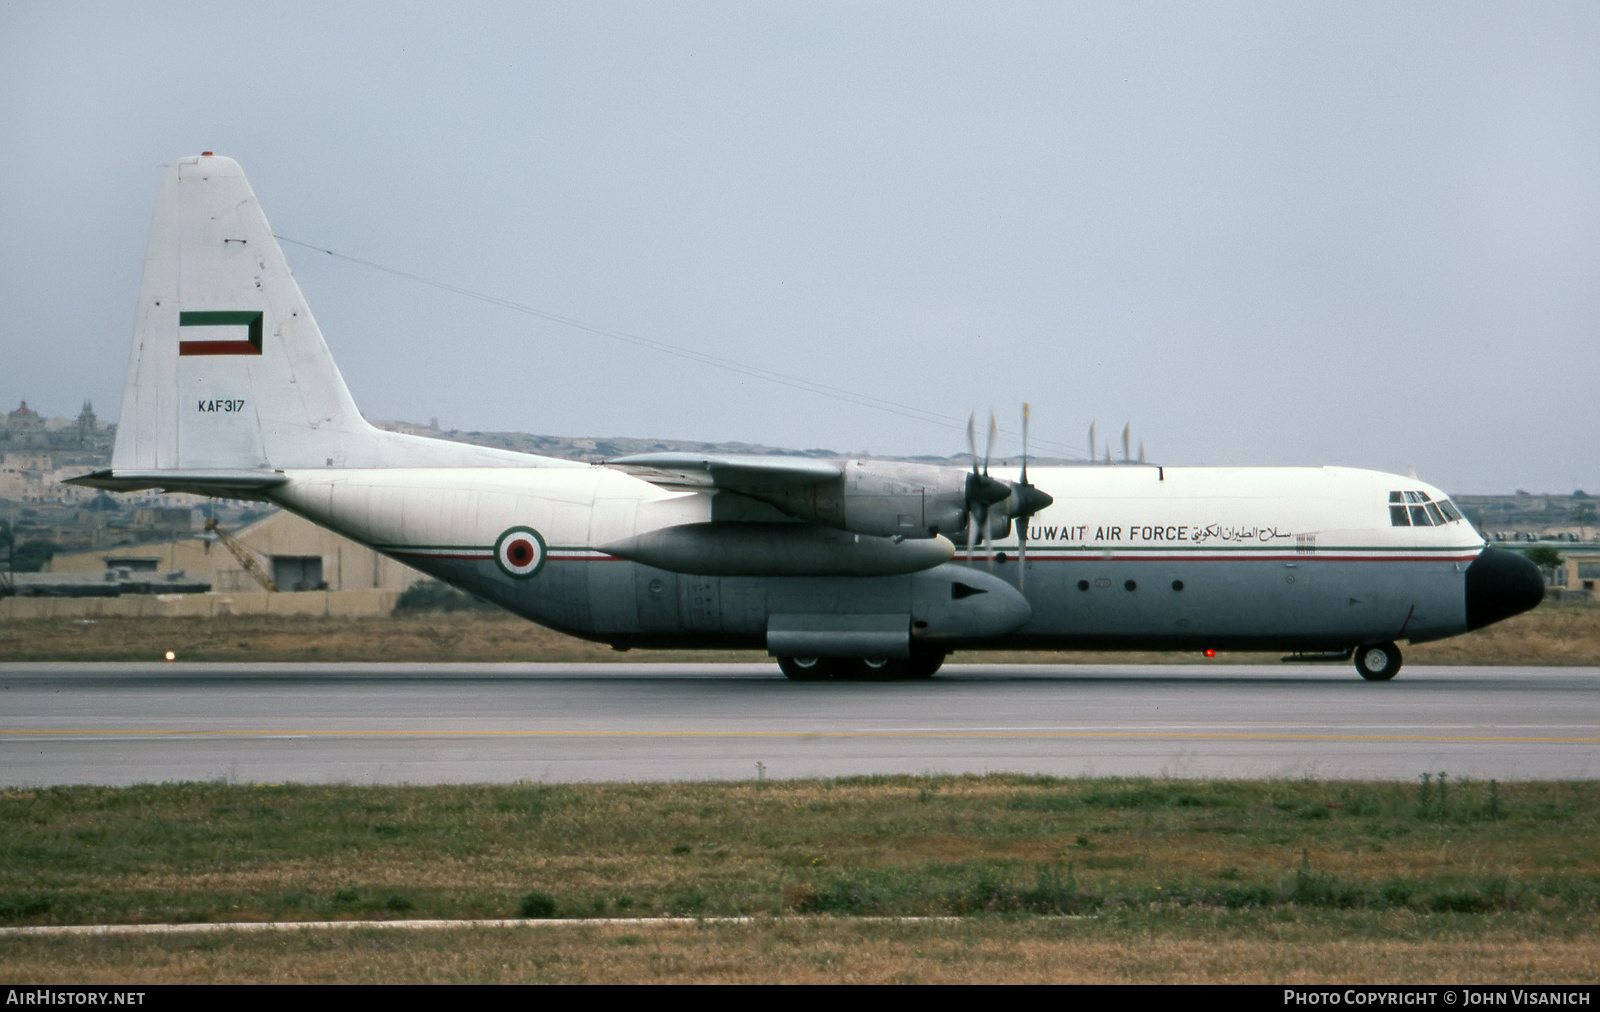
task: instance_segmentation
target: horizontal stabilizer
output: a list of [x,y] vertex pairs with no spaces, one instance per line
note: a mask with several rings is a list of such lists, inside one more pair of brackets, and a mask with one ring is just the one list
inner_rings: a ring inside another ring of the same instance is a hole
[[285,484],[287,478],[282,472],[262,469],[135,470],[106,468],[63,480],[68,484],[119,492],[159,489],[166,492],[181,492],[214,497],[261,500],[263,491]]

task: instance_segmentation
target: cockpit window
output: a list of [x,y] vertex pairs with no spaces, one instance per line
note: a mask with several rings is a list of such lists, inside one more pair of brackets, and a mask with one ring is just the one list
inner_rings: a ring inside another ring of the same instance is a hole
[[1426,492],[1397,490],[1388,493],[1389,509],[1392,526],[1436,526],[1454,522],[1463,519],[1462,513],[1447,499],[1434,501]]

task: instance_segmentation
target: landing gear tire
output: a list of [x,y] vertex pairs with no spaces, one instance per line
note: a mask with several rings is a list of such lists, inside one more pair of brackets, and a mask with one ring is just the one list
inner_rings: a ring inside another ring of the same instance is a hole
[[799,657],[779,657],[778,662],[780,669],[788,679],[798,681],[821,681],[835,678],[838,662],[829,658]]
[[853,681],[894,681],[905,677],[906,661],[884,658],[843,659],[840,663],[838,678]]
[[937,672],[944,662],[947,655],[941,651],[914,651],[911,657],[905,664],[904,677],[910,679],[929,679]]
[[779,657],[777,661],[780,669],[788,679],[798,681],[891,681],[930,678],[940,668],[947,655],[941,651],[919,651],[907,659],[870,658],[850,659],[798,657]]
[[840,662],[840,673],[836,677],[852,680],[867,681],[885,681],[926,679],[932,677],[942,664],[947,654],[941,651],[914,650],[909,658],[902,660],[872,658]]
[[1364,679],[1370,681],[1387,681],[1393,679],[1400,669],[1402,664],[1401,652],[1395,643],[1390,643],[1364,645],[1357,649],[1354,656],[1355,667]]

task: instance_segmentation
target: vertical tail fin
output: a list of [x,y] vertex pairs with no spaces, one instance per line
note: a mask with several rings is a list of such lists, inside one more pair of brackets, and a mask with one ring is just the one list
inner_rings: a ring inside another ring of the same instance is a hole
[[204,155],[180,160],[166,171],[154,213],[113,460],[113,470],[178,470],[336,466],[374,435],[353,401],[241,168],[232,158]]
[[180,160],[168,168],[155,206],[112,465],[112,473],[235,471],[336,467],[458,466],[532,466],[566,463],[536,456],[387,432],[369,425],[359,413],[243,171],[233,159],[207,154]]

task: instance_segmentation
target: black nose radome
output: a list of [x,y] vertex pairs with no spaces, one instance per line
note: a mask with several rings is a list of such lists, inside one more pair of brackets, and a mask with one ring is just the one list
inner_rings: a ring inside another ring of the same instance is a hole
[[1477,629],[1533,608],[1544,598],[1545,586],[1541,572],[1535,564],[1518,553],[1490,547],[1483,550],[1467,569],[1465,583],[1467,625],[1469,629]]

